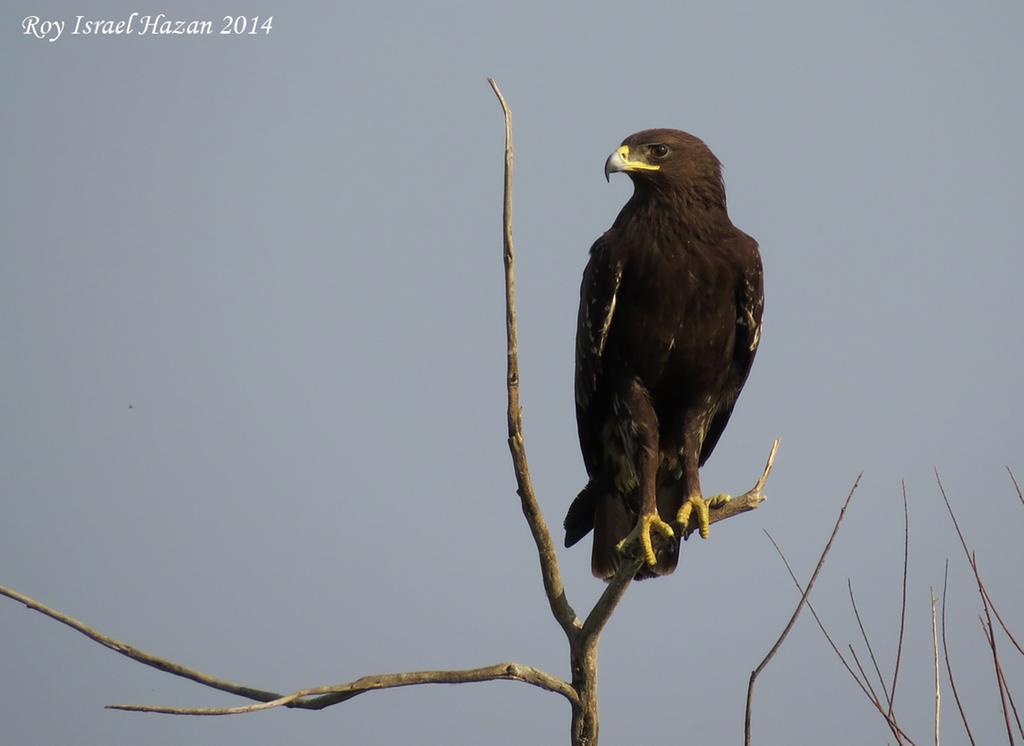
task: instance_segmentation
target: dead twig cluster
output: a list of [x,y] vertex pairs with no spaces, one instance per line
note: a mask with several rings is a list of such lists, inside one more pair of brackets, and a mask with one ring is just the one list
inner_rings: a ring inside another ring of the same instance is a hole
[[[841,509],[829,538],[812,575],[805,589],[801,590],[801,598],[783,631],[762,661],[752,672],[748,684],[744,730],[745,746],[750,746],[751,741],[752,703],[754,686],[757,678],[777,652],[785,640],[796,621],[804,605],[809,605],[808,597],[827,557],[853,495],[856,490],[860,480],[858,476]],[[775,543],[773,538],[768,534],[770,540]]]
[[[993,670],[999,692],[1000,702],[1009,745],[1014,746],[1015,742],[1014,731],[1011,721],[1011,711],[1020,737],[1024,740],[1024,729],[1001,664],[996,633],[992,619],[995,616],[1006,637],[1023,656],[1024,650],[1009,629],[997,609],[981,577],[975,552],[970,549],[937,470],[935,474],[938,487],[968,563],[975,579],[983,611],[979,616],[984,638],[992,656]],[[1013,472],[1006,468],[1019,496],[1021,491]],[[966,717],[961,706],[960,713],[969,736],[973,743]],[[952,682],[952,672],[947,663],[947,669]]]
[[[870,656],[875,666],[883,699],[877,694],[852,645],[847,645],[853,665],[841,651],[819,616],[813,605],[807,600],[806,604],[821,632],[837,657],[868,700],[882,717],[898,744],[908,744],[914,746],[914,742],[901,727],[891,709],[892,696],[886,689],[873,649],[861,622],[852,589],[852,583],[848,582],[851,602]],[[779,555],[796,587],[804,600],[808,592],[800,583],[785,555],[773,537],[765,532]]]
[[[852,644],[846,645],[849,657],[840,650],[815,609],[807,599],[816,571],[806,589],[799,582],[781,549],[772,537],[768,535],[801,595],[796,614],[806,604],[827,642],[855,683],[882,718],[897,743],[914,746],[914,742],[897,719],[894,706],[903,650],[907,612],[907,585],[909,558],[909,513],[905,483],[902,488],[904,505],[904,540],[902,590],[898,639],[891,681],[887,685],[856,601],[852,581],[848,579],[848,592],[852,610],[877,683],[876,687]],[[981,576],[977,557],[968,544],[941,480],[936,472],[938,487],[975,580],[981,604],[979,619],[985,643],[991,654],[993,673],[999,694],[999,701],[1008,742],[1014,746],[1018,734],[1024,740],[1024,727],[1000,657],[998,634],[1000,629],[1008,642],[1024,656],[1024,650],[1001,616]],[[974,746],[976,741],[957,685],[951,660],[947,630],[946,615],[949,564],[946,560],[941,595],[941,612],[936,608],[939,601],[931,590],[931,630],[934,677],[934,738],[936,746],[941,743],[942,662],[968,741]],[[1019,497],[1022,493],[1013,472],[1007,469]],[[780,639],[784,638],[792,624],[792,620]],[[943,650],[941,660],[939,654],[939,639]],[[748,689],[748,722],[750,691]],[[768,655],[767,661],[777,646]]]

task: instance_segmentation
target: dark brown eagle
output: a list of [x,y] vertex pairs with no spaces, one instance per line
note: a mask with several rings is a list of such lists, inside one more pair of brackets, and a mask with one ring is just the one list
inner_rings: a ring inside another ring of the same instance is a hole
[[635,190],[612,225],[592,246],[582,282],[576,341],[575,391],[578,433],[589,482],[570,507],[565,520],[565,546],[572,546],[593,529],[592,571],[597,577],[610,578],[618,568],[621,552],[634,547],[646,558],[637,578],[668,574],[677,566],[680,536],[695,530],[707,538],[709,509],[729,498],[724,495],[704,500],[698,474],[721,436],[752,365],[759,342],[763,304],[762,266],[756,241],[732,224],[728,215],[720,162],[702,140],[686,132],[657,128],[630,135],[607,160],[604,173],[627,172]]

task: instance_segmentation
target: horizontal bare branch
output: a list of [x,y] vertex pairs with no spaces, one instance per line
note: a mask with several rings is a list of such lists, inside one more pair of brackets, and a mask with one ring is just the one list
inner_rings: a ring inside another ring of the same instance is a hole
[[424,684],[448,684],[473,683],[494,680],[511,680],[523,682],[561,695],[574,705],[578,700],[576,692],[568,682],[531,666],[510,662],[474,669],[407,672],[366,676],[350,683],[304,689],[286,695],[254,688],[217,678],[158,656],[106,635],[83,623],[32,598],[0,585],[0,593],[81,633],[110,649],[136,661],[169,673],[186,678],[209,687],[257,701],[260,704],[221,708],[173,708],[144,705],[109,705],[110,709],[190,715],[224,715],[251,712],[283,706],[317,710],[342,702],[368,691]]
[[425,684],[457,684],[504,680],[518,681],[560,694],[574,705],[578,699],[576,693],[569,683],[533,667],[511,662],[505,662],[475,669],[408,672],[367,676],[349,683],[302,689],[270,701],[249,705],[218,708],[181,708],[134,704],[108,704],[107,709],[140,712],[197,716],[218,716],[250,713],[285,706],[301,707],[305,709],[320,709],[346,701],[364,692]]

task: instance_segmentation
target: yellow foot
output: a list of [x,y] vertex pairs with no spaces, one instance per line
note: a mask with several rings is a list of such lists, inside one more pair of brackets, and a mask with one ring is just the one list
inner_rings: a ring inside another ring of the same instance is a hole
[[724,493],[705,499],[699,496],[693,496],[686,500],[677,512],[676,521],[680,526],[685,537],[695,530],[699,531],[701,538],[707,539],[710,532],[710,515],[709,510],[713,508],[720,508],[733,498],[729,495]]
[[656,565],[657,559],[653,546],[651,536],[652,529],[668,539],[674,538],[674,532],[671,526],[665,522],[656,514],[647,514],[642,516],[633,530],[615,548],[620,553],[624,553],[639,540],[646,563],[650,566]]

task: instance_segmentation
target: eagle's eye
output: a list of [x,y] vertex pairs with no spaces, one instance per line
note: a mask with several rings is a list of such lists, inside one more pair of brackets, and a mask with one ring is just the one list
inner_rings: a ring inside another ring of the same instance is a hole
[[668,146],[664,144],[659,143],[657,144],[652,144],[649,149],[652,156],[657,159],[665,159],[669,154],[670,150]]

